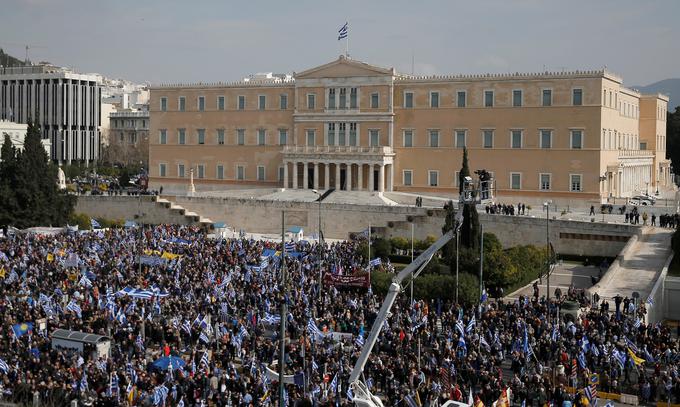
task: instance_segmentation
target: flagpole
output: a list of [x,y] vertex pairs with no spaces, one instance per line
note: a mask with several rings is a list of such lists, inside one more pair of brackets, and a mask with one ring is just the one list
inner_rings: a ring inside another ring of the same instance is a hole
[[281,300],[280,335],[279,373],[279,407],[285,407],[284,395],[285,391],[284,377],[285,369],[285,345],[286,323],[286,295],[285,297],[286,281],[285,234],[285,211],[282,211],[281,215],[282,245],[282,256],[281,279],[281,287],[280,294]]
[[371,225],[369,221],[368,228],[368,269],[370,273],[371,265]]

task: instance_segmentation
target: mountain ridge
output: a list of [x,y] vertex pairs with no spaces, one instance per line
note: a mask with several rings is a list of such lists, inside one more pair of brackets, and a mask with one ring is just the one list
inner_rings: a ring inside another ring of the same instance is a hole
[[661,93],[669,96],[668,111],[670,112],[674,112],[676,107],[680,105],[680,78],[669,78],[644,86],[633,86],[632,88],[637,90],[644,94],[650,94]]

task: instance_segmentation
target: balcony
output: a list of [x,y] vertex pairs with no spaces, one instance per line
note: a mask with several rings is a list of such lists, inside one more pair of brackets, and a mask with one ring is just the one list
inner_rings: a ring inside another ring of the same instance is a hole
[[654,151],[650,150],[619,150],[619,154],[618,154],[620,158],[646,158],[653,157],[654,155]]
[[148,111],[122,111],[118,112],[111,112],[109,115],[110,118],[146,118],[148,119],[150,115]]
[[292,160],[321,161],[331,160],[334,161],[358,161],[391,164],[393,160],[394,154],[392,147],[386,146],[378,146],[374,147],[362,146],[331,146],[325,145],[317,146],[295,145],[285,145],[282,152],[285,159]]

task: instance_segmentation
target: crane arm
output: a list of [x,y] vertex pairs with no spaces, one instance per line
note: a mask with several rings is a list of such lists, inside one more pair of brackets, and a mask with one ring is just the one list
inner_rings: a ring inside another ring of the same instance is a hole
[[376,319],[372,326],[370,334],[364,344],[360,355],[350,375],[349,382],[354,385],[358,380],[377,340],[383,325],[392,307],[397,296],[402,290],[401,284],[405,279],[423,268],[429,262],[436,252],[440,249],[454,237],[454,230],[451,230],[442,236],[432,245],[422,253],[410,264],[399,273],[392,281],[389,287],[387,295],[383,303]]

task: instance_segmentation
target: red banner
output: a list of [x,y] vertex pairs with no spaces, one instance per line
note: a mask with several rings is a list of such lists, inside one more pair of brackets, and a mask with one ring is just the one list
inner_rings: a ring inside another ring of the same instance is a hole
[[324,278],[326,284],[334,286],[357,287],[361,287],[366,288],[370,287],[370,273],[365,273],[357,275],[338,275],[327,273]]

